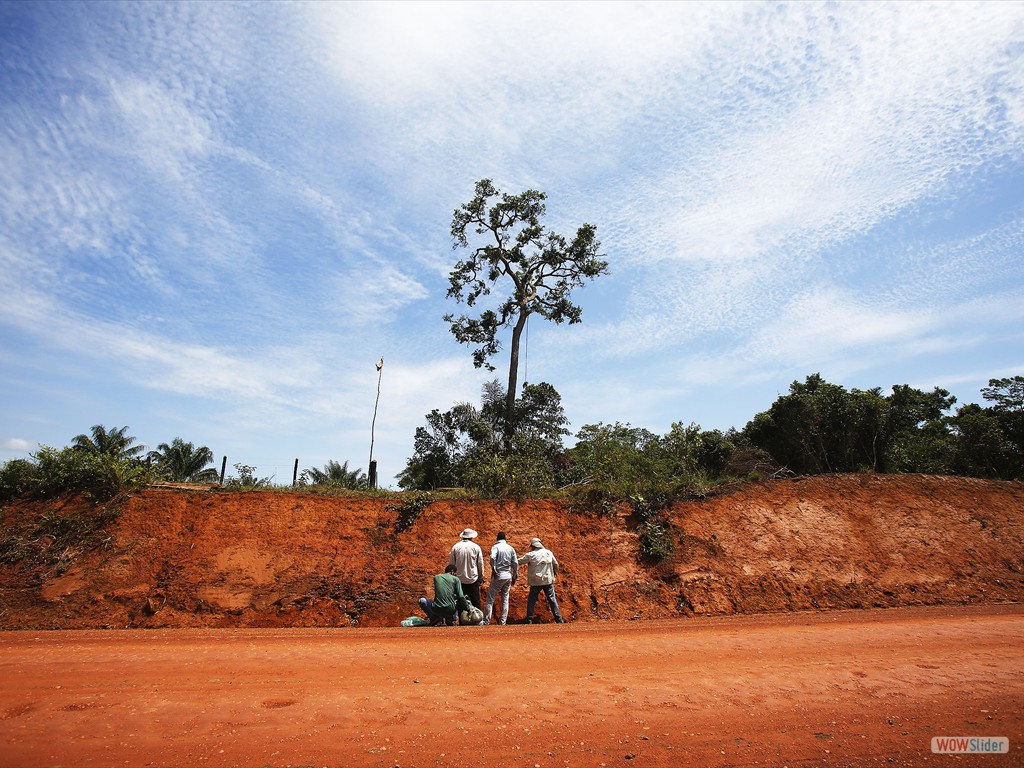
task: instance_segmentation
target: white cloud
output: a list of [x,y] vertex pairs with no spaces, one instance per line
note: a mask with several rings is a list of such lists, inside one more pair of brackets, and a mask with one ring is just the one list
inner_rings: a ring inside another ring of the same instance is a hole
[[[1018,10],[1008,5],[956,6],[852,4],[830,8],[831,25],[820,20],[821,6],[805,4],[787,7],[788,18],[802,17],[807,35],[793,33],[801,24],[762,28],[763,36],[742,49],[721,45],[709,89],[723,95],[719,108],[728,110],[728,95],[747,88],[736,125],[713,125],[718,134],[702,131],[703,147],[683,136],[670,145],[665,162],[646,179],[636,178],[630,191],[639,202],[619,207],[632,225],[618,225],[621,250],[653,275],[628,302],[636,316],[658,316],[663,335],[687,334],[710,318],[726,317],[725,326],[746,314],[743,307],[764,306],[764,298],[786,290],[778,284],[803,279],[817,266],[820,252],[871,230],[897,213],[943,194],[970,171],[1008,156],[1020,158],[1024,124],[1001,106],[1021,100],[1019,68],[1006,56],[1023,28]],[[801,67],[814,69],[809,78],[792,77]],[[824,36],[815,26],[832,26]]]
[[869,306],[833,288],[817,287],[798,295],[774,318],[757,332],[746,346],[747,356],[760,362],[777,361],[791,367],[806,367],[831,358],[863,354],[870,355],[873,350],[907,344],[935,327],[935,318],[879,305]]
[[127,142],[117,149],[129,151],[162,177],[182,182],[193,171],[192,160],[210,150],[212,129],[209,124],[185,103],[153,81],[144,81],[128,76],[124,80],[111,83],[111,98],[129,134]]
[[393,318],[396,311],[412,301],[427,298],[428,294],[421,283],[415,278],[378,259],[368,259],[358,262],[337,278],[338,285],[336,290],[339,304],[344,307],[348,320],[358,324],[387,322]]
[[[969,350],[1014,335],[1024,214],[1011,200],[1024,154],[1024,7],[1019,3],[497,3],[143,4],[14,9],[36,18],[38,56],[23,59],[24,89],[0,103],[0,317],[15,338],[116,364],[124,386],[251,409],[251,420],[280,429],[290,418],[314,429],[326,421],[362,429],[374,392],[372,361],[384,352],[387,416],[377,426],[398,447],[430,409],[477,398],[482,375],[443,329],[445,277],[452,263],[447,218],[483,175],[511,192],[534,186],[549,193],[549,224],[564,233],[586,220],[597,224],[613,274],[581,294],[584,325],[535,334],[530,372],[559,385],[569,409],[630,420],[629,410],[655,419],[665,403],[728,378],[742,382],[792,376],[790,367],[841,370],[948,354],[952,366]],[[986,212],[972,185],[985,186],[1003,212]],[[1003,195],[988,177],[1003,173],[1010,181]]]

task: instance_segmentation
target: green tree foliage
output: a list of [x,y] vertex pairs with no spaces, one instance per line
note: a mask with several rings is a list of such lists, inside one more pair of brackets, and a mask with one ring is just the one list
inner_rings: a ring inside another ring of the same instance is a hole
[[[990,409],[998,420],[1004,436],[1014,446],[1017,457],[1024,457],[1024,376],[1015,376],[1011,378],[991,379],[988,387],[981,389],[983,397],[994,404]],[[1019,467],[1010,475],[1015,478],[1024,477],[1024,471]],[[1024,459],[1018,459],[1018,463],[1024,461]]]
[[70,446],[59,449],[43,445],[27,459],[20,459],[5,463],[0,470],[0,498],[7,500],[26,494],[46,498],[58,496],[67,493],[84,493],[100,501],[104,501],[129,488],[152,481],[154,477],[151,467],[138,456],[145,448],[137,444],[135,438],[127,434],[128,427],[108,429],[101,425],[95,425],[89,434],[81,434],[75,437]]
[[819,374],[812,374],[803,382],[793,381],[789,394],[777,399],[768,411],[756,415],[743,429],[743,439],[769,453],[777,461],[799,475],[866,470],[878,471],[922,471],[917,466],[922,459],[921,440],[935,448],[935,441],[947,440],[950,436],[942,415],[956,401],[947,391],[937,388],[929,393],[903,386],[894,387],[892,395],[883,397],[880,389],[848,391],[841,386],[826,382]]
[[322,469],[310,468],[303,471],[304,479],[313,484],[352,489],[362,489],[368,486],[368,477],[361,469],[348,470],[348,460],[340,464],[336,461],[330,459]]
[[956,399],[939,387],[929,392],[902,385],[894,386],[888,396],[879,389],[849,391],[814,374],[802,382],[793,382],[788,395],[778,398],[768,411],[757,415],[746,425],[741,438],[769,453],[774,459],[798,474],[868,470],[878,472],[915,472],[1009,479],[1024,479],[1024,377],[992,379],[981,394],[995,405],[987,409],[971,403],[950,414]]
[[974,403],[961,407],[952,422],[954,441],[950,463],[952,472],[963,475],[996,479],[1015,479],[1024,478],[1022,470],[1022,452],[1007,435],[1001,417],[1006,414],[995,409],[982,408]]
[[1001,412],[1024,412],[1024,376],[1018,376],[1010,378],[990,379],[988,387],[982,388],[981,392],[984,399],[994,403],[994,409]]
[[648,430],[617,422],[611,425],[601,423],[583,426],[578,432],[576,445],[568,451],[567,462],[561,474],[568,483],[588,486],[624,497],[637,493],[646,478],[650,478],[655,470],[654,456],[659,437]]
[[461,486],[463,481],[463,463],[475,444],[470,435],[471,431],[479,435],[483,427],[477,409],[470,403],[461,403],[444,413],[435,408],[426,417],[426,425],[416,428],[414,440],[414,453],[398,477],[400,488],[430,490],[437,488]]
[[[531,189],[517,195],[499,192],[488,178],[477,182],[473,199],[454,211],[451,230],[455,248],[471,248],[470,237],[481,243],[465,258],[457,263],[450,275],[449,297],[473,307],[503,279],[509,284],[507,295],[496,308],[485,309],[477,317],[444,315],[454,336],[461,343],[476,345],[473,356],[475,366],[495,370],[488,360],[500,350],[499,329],[511,327],[510,361],[504,413],[512,417],[517,392],[520,340],[530,315],[535,314],[559,324],[566,321],[572,324],[581,322],[582,309],[570,301],[571,291],[607,272],[607,262],[600,258],[596,227],[583,223],[571,241],[546,229],[541,220],[546,213],[546,194]],[[504,435],[510,439],[516,428],[509,418],[504,425]]]
[[31,470],[24,464],[19,465],[22,482],[17,494],[26,493],[46,498],[58,496],[67,493],[85,493],[100,501],[104,501],[129,488],[153,481],[152,471],[146,463],[133,458],[119,458],[109,454],[91,452],[74,446],[58,449],[42,445],[30,458]]
[[155,451],[150,451],[147,458],[154,467],[157,474],[162,479],[173,482],[216,482],[219,478],[219,474],[215,468],[207,466],[214,462],[213,452],[206,446],[195,447],[192,442],[186,442],[180,438],[174,438],[171,444],[160,443]]
[[[714,430],[703,430],[699,425],[675,423],[666,435],[659,436],[648,430],[617,422],[611,425],[586,425],[578,432],[576,445],[566,452],[559,475],[563,485],[578,486],[577,498],[586,505],[610,512],[618,503],[628,501],[636,510],[665,509],[674,499],[704,494],[709,486],[724,477],[737,448],[734,435]],[[643,522],[662,526],[662,520],[644,518]]]
[[[562,438],[569,433],[560,395],[550,383],[524,384],[522,396],[514,401],[511,420],[506,420],[506,394],[497,380],[484,384],[480,407],[462,402],[443,414],[435,408],[426,417],[426,426],[417,428],[414,440],[414,454],[399,477],[400,486],[407,489],[432,489],[442,487],[471,487],[489,494],[498,494],[501,487],[518,489],[512,495],[522,495],[532,482],[538,487],[549,487],[553,481],[553,464],[562,447]],[[504,434],[505,423],[511,423],[515,429],[511,439]]]
[[524,440],[537,445],[541,449],[549,453],[561,450],[564,437],[570,434],[560,395],[551,384],[543,382],[535,385],[524,383],[521,396],[514,401],[511,422],[513,429],[513,434],[520,439],[520,447]]
[[[521,496],[552,488],[567,489],[584,505],[609,512],[626,501],[636,509],[665,509],[673,500],[705,493],[711,486],[734,477],[862,471],[954,474],[1003,479],[1024,479],[1024,446],[1021,442],[1023,410],[1020,400],[1024,377],[992,380],[983,393],[995,406],[966,405],[950,414],[956,399],[939,387],[928,392],[905,385],[895,385],[887,395],[880,388],[847,390],[814,374],[791,384],[789,393],[778,398],[767,411],[756,415],[741,432],[705,430],[696,424],[675,423],[664,436],[623,423],[586,425],[578,431],[575,447],[562,449],[567,424],[558,394],[550,385],[525,386],[509,421],[516,427],[511,442],[502,435],[506,394],[496,380],[485,386],[480,408],[464,402],[444,414],[433,410],[417,433],[416,452],[400,479],[403,487],[424,489],[462,485],[487,494]],[[665,518],[644,519],[654,525],[659,551],[664,551]]]
[[724,474],[736,450],[734,435],[715,430],[704,430],[697,424],[692,423],[688,426],[684,426],[680,423],[674,423],[668,433],[658,441],[660,473],[668,478],[715,478]]
[[39,472],[37,464],[33,461],[25,459],[15,459],[4,463],[0,470],[0,502],[12,500],[26,494],[33,492],[39,481]]
[[555,488],[555,470],[549,446],[535,436],[524,434],[513,435],[510,450],[482,449],[469,455],[463,465],[463,483],[465,487],[482,496],[494,498],[523,498],[546,492],[551,493]]
[[947,391],[937,388],[928,393],[905,385],[892,386],[892,394],[885,398],[885,406],[881,411],[878,429],[879,438],[875,453],[880,459],[868,467],[879,472],[919,472],[933,474],[945,474],[951,472],[952,434],[947,413],[956,401]]
[[145,450],[144,446],[138,444],[135,437],[127,435],[128,426],[108,429],[102,425],[94,425],[89,435],[81,434],[75,437],[72,442],[72,447],[88,453],[104,455],[119,459],[135,459]]

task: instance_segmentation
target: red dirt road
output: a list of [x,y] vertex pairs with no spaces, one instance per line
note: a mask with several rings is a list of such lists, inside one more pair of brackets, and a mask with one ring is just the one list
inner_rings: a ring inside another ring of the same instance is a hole
[[[436,766],[503,765],[549,768],[561,766],[1024,766],[1024,606],[947,607],[535,626],[393,629],[192,630],[21,632],[0,634],[0,766]],[[929,740],[941,736],[1008,736],[1009,755],[933,755]]]

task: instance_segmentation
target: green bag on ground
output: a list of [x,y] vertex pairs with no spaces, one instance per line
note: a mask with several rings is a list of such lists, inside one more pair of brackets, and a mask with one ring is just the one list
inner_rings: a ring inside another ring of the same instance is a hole
[[411,616],[401,621],[401,626],[406,627],[413,627],[428,626],[430,622],[424,618],[416,616]]

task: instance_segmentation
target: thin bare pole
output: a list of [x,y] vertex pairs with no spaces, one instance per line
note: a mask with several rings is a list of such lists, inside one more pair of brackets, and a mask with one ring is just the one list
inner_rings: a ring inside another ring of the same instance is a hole
[[368,475],[370,486],[376,488],[376,468],[374,463],[373,454],[375,431],[375,424],[379,402],[380,392],[381,386],[382,370],[384,363],[384,359],[382,356],[376,364],[376,368],[378,372],[378,381],[374,412],[371,427],[371,440]]

